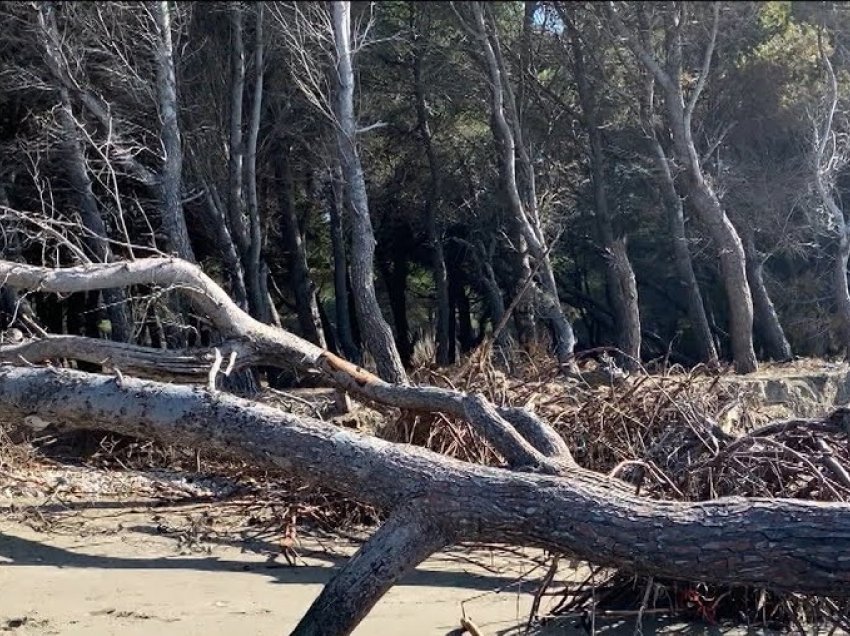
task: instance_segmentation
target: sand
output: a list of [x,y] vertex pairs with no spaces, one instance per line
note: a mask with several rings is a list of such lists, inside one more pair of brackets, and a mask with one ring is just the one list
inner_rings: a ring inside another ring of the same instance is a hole
[[[289,564],[281,553],[279,528],[264,524],[258,533],[245,526],[245,516],[228,512],[226,503],[198,499],[226,497],[227,486],[216,478],[186,480],[185,474],[123,472],[86,468],[38,466],[15,474],[0,469],[0,630],[16,636],[66,635],[71,636],[221,636],[237,634],[288,635],[331,576],[356,549],[363,534],[351,536],[327,535],[306,527],[299,528],[294,566]],[[546,557],[538,550],[457,546],[434,555],[389,591],[354,632],[358,636],[460,634],[461,617],[469,617],[485,636],[523,635],[535,593],[546,570]],[[735,633],[694,623],[654,622],[645,619],[643,633]],[[559,620],[533,632],[539,635],[584,634],[573,620]],[[597,624],[599,634],[634,634],[634,618]],[[586,570],[563,559],[556,581],[583,580]],[[543,599],[539,612],[544,616],[557,598]],[[163,505],[163,496],[175,497],[180,502]]]
[[[272,559],[260,549],[246,550],[244,546],[206,540],[193,545],[157,532],[158,523],[170,515],[182,516],[180,509],[164,511],[141,511],[103,507],[78,513],[70,530],[63,523],[49,532],[32,529],[33,522],[0,521],[0,629],[20,635],[176,635],[221,636],[239,633],[279,635],[289,633],[333,572],[357,546],[352,541],[307,535],[299,540],[297,565],[290,567],[281,556]],[[365,636],[372,634],[446,634],[459,627],[464,611],[486,634],[507,633],[527,618],[540,568],[530,581],[517,583],[517,579],[535,567],[532,552],[523,559],[503,552],[454,550],[435,555],[389,592],[354,633]]]

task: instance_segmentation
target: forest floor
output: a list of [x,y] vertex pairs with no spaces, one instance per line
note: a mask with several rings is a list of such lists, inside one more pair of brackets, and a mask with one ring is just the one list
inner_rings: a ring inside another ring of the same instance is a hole
[[[62,451],[20,443],[12,444],[8,439],[0,443],[0,631],[18,636],[140,634],[219,636],[247,631],[257,635],[289,633],[340,563],[353,552],[364,535],[299,521],[322,506],[306,496],[297,508],[274,508],[275,489],[245,491],[252,478],[241,475],[222,476],[207,464],[198,472],[190,453],[164,467],[145,467],[138,457],[153,452],[145,445],[127,447],[104,462],[90,448],[75,461],[72,444]],[[461,617],[467,616],[487,635],[518,635],[524,632],[535,596],[550,561],[535,550],[511,550],[496,546],[460,547],[436,554],[391,590],[354,633],[359,634],[460,634]],[[791,365],[773,366],[744,379],[723,376],[722,383],[750,405],[757,402],[762,415],[818,415],[850,400],[850,366],[806,361]],[[715,627],[682,615],[655,621],[651,612],[644,617],[642,633],[759,633]],[[597,633],[635,634],[635,616],[627,614],[621,618],[596,617]],[[552,621],[532,634],[586,634],[575,616]],[[561,585],[586,578],[587,566],[563,561],[557,579]],[[560,599],[556,590],[542,600],[537,614],[544,616]],[[724,409],[723,418],[735,420],[734,409]]]

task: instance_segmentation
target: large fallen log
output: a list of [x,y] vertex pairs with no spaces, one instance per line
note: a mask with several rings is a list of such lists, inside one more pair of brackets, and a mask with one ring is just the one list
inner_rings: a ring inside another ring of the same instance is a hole
[[[697,503],[656,501],[633,495],[626,483],[577,467],[562,441],[548,424],[527,410],[494,406],[480,396],[431,387],[392,385],[286,332],[258,323],[239,310],[218,286],[193,265],[171,259],[145,259],[130,263],[88,266],[54,270],[0,261],[0,280],[15,287],[64,292],[137,284],[172,286],[186,294],[230,340],[224,345],[252,363],[313,367],[323,373],[328,382],[370,400],[407,409],[441,412],[464,419],[489,440],[506,461],[505,469],[460,462],[420,448],[380,440],[204,388],[49,368],[11,365],[59,356],[102,362],[105,356],[142,369],[156,351],[79,338],[49,339],[0,347],[0,358],[10,362],[0,368],[0,419],[40,426],[102,430],[235,453],[386,510],[388,520],[327,586],[296,629],[297,634],[349,634],[375,603],[399,578],[433,552],[455,542],[482,541],[541,547],[597,563],[666,578],[756,586],[783,591],[850,597],[850,505],[795,500],[729,498]],[[185,358],[194,356],[201,370],[209,352],[162,352],[159,359],[194,368]]]

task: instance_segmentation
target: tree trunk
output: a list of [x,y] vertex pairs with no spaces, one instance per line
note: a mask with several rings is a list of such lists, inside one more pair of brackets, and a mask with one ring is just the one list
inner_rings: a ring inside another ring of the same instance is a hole
[[248,281],[249,305],[252,315],[264,322],[271,323],[274,317],[265,279],[267,272],[262,261],[262,232],[257,187],[257,158],[258,138],[262,115],[264,75],[263,3],[259,1],[256,5],[256,24],[254,60],[255,78],[252,107],[248,126],[248,137],[245,152],[245,176],[247,195],[247,206],[249,226],[249,243],[245,266],[245,275]]
[[850,359],[850,290],[848,290],[848,279],[847,268],[850,255],[850,228],[842,227],[834,261],[834,287],[840,326],[840,330],[843,346],[845,350],[844,355]]
[[[319,371],[327,382],[365,399],[407,410],[442,413],[468,422],[505,460],[505,467],[486,467],[444,457],[429,450],[370,437],[239,398],[194,387],[62,370],[0,365],[0,404],[6,421],[46,423],[70,429],[102,429],[126,435],[154,437],[165,443],[239,454],[254,465],[276,469],[390,512],[389,521],[344,569],[314,604],[301,627],[305,633],[350,633],[369,609],[402,575],[443,544],[472,541],[532,546],[610,567],[624,567],[645,575],[723,585],[743,585],[808,594],[850,597],[850,562],[840,556],[850,552],[850,505],[778,498],[728,498],[696,502],[659,501],[635,495],[633,485],[578,467],[560,435],[528,409],[493,405],[481,397],[443,388],[390,384],[288,332],[262,324],[240,310],[224,291],[194,265],[175,259],[139,259],[130,262],[55,269],[0,261],[0,277],[11,287],[63,294],[142,284],[176,287],[229,341],[221,352],[247,364],[264,363]],[[210,359],[199,352],[167,352],[103,340],[64,336],[0,346],[0,361],[41,361],[60,356],[97,362],[107,353],[128,363],[125,368],[184,368],[191,363],[204,375]],[[845,413],[814,422],[820,430],[843,432]]]
[[[635,40],[623,24],[612,1],[608,6],[613,25],[624,38],[641,63],[663,89],[667,125],[672,136],[676,159],[681,167],[681,186],[702,222],[715,242],[720,253],[721,272],[729,308],[729,327],[735,368],[738,373],[748,373],[758,369],[753,344],[753,304],[746,273],[746,261],[741,240],[710,184],[705,179],[692,135],[692,115],[709,72],[716,41],[719,19],[719,4],[715,4],[714,21],[709,44],[706,50],[698,81],[685,104],[681,81],[682,67],[682,47],[680,25],[668,25],[668,46],[667,69],[663,69],[648,47]],[[685,5],[678,5],[676,18],[680,24],[686,22]]]
[[585,129],[588,136],[590,151],[588,158],[593,186],[597,229],[605,253],[606,271],[606,283],[614,314],[617,347],[623,354],[618,356],[621,366],[633,370],[640,366],[641,330],[636,278],[626,249],[626,237],[615,235],[607,192],[606,161],[598,118],[598,105],[585,68],[583,51],[574,22],[565,11],[561,11],[569,30],[577,88],[582,109]]
[[234,299],[240,307],[247,311],[249,310],[247,291],[245,282],[243,266],[227,224],[224,208],[215,186],[209,183],[201,177],[204,188],[207,204],[206,209],[210,219],[210,226],[215,234],[217,242],[227,273],[230,283],[230,290]]
[[[484,312],[493,329],[502,322],[505,311],[504,301],[491,261],[491,255],[480,241],[473,243],[455,238],[454,240],[466,248],[465,254],[473,261],[478,275],[479,285],[483,293],[486,308]],[[504,329],[497,337],[497,344],[501,346],[507,345],[507,333]],[[482,333],[484,329],[484,321],[482,321],[481,329]],[[460,270],[454,276],[460,276]]]
[[834,137],[833,122],[839,99],[837,78],[832,64],[823,46],[821,37],[819,32],[818,37],[818,49],[827,74],[828,85],[827,104],[827,112],[821,128],[815,124],[815,146],[814,179],[817,190],[823,204],[827,211],[837,233],[838,242],[833,267],[833,286],[839,323],[839,334],[846,358],[850,358],[850,290],[848,286],[847,264],[850,257],[850,226],[845,217],[844,210],[839,206],[834,193],[835,184],[834,163],[833,158],[825,156],[827,146]]
[[407,313],[407,292],[408,264],[405,256],[396,251],[392,255],[392,262],[384,265],[383,270],[384,278],[395,329],[395,337],[400,357],[405,366],[409,365],[413,350]]
[[[25,310],[31,318],[32,312],[28,302],[24,305],[24,301],[19,297],[16,289],[4,284],[0,284],[0,330],[5,330],[15,325],[21,317],[21,311]],[[20,252],[20,243],[17,229],[13,227],[0,234],[0,258],[10,261],[14,261],[18,259]],[[9,201],[5,184],[0,183],[0,206],[10,207]]]
[[765,285],[763,276],[764,258],[757,250],[751,229],[744,229],[744,244],[747,263],[747,271],[748,281],[753,294],[754,316],[756,332],[761,338],[767,358],[777,361],[787,361],[793,358],[793,353],[782,326],[775,308]]
[[420,502],[413,502],[396,509],[391,516],[329,582],[292,633],[292,636],[324,636],[330,634],[349,634],[367,615],[384,594],[404,576],[433,553],[446,546],[448,539],[437,521]]
[[[685,108],[680,81],[672,84],[674,90],[667,90],[665,100],[668,117],[673,136],[677,159],[683,167],[683,184],[688,197],[719,249],[721,270],[728,304],[730,333],[735,370],[739,373],[748,373],[758,369],[753,344],[753,304],[746,272],[746,260],[741,239],[722,207],[712,187],[706,182],[692,137],[690,117]],[[681,68],[680,62],[676,67]]]
[[336,87],[335,110],[338,145],[341,165],[352,213],[351,271],[352,283],[358,292],[355,296],[355,306],[363,338],[367,348],[376,362],[379,374],[385,380],[403,383],[407,381],[407,376],[396,348],[391,329],[383,317],[376,295],[374,281],[374,262],[375,240],[369,212],[365,179],[356,144],[357,125],[354,110],[354,78],[350,40],[350,6],[348,2],[335,1],[330,3],[337,67],[333,76],[337,83]]
[[707,318],[700,288],[693,267],[692,257],[688,243],[682,199],[678,195],[665,151],[650,123],[649,141],[652,147],[652,159],[656,169],[657,181],[666,213],[673,246],[673,255],[676,271],[687,302],[687,313],[691,328],[697,341],[702,361],[714,367],[718,362],[718,355],[711,329]]
[[[78,136],[77,124],[72,111],[68,91],[60,85],[61,102],[58,113],[62,130],[63,144],[65,152],[65,163],[70,184],[77,197],[82,225],[85,230],[83,234],[83,241],[95,262],[112,262],[113,256],[108,240],[106,227],[101,216],[98,204],[92,189],[92,183],[89,177],[82,143]],[[132,337],[133,327],[127,314],[127,301],[124,289],[103,289],[104,307],[110,323],[110,337],[116,341],[127,342]]]
[[291,149],[281,142],[275,167],[277,176],[281,216],[281,230],[287,250],[290,276],[290,286],[295,297],[296,312],[300,329],[305,338],[324,348],[326,344],[324,332],[322,328],[314,286],[310,278],[306,249],[298,221],[295,206],[294,185],[290,165]]
[[182,207],[181,193],[183,156],[178,116],[177,90],[173,54],[170,11],[167,0],[160,0],[154,4],[159,37],[157,52],[157,75],[160,115],[162,121],[161,136],[165,158],[160,178],[161,202],[161,211],[164,229],[169,241],[172,251],[185,260],[195,260],[191,246]]
[[341,175],[337,167],[330,172],[329,185],[329,203],[330,235],[332,247],[336,328],[341,350],[345,358],[359,363],[360,353],[353,334],[349,298],[348,272],[345,241],[343,229],[343,221],[345,208],[344,189]]
[[[741,240],[710,186],[705,182],[689,131],[685,131],[687,143],[677,151],[677,159],[685,165],[684,186],[692,205],[720,250],[720,267],[728,303],[730,336],[735,370],[739,373],[755,372],[758,368],[753,345],[753,303],[746,272],[746,260]],[[679,109],[675,105],[672,116],[678,115]]]
[[[540,285],[528,276],[522,285],[529,284],[540,316],[548,325],[552,334],[556,358],[561,364],[574,365],[573,354],[575,343],[574,333],[559,300],[557,287],[547,245],[536,214],[536,206],[528,209],[523,203],[517,182],[516,171],[517,146],[514,135],[519,126],[515,120],[513,129],[506,116],[505,86],[507,82],[497,56],[498,36],[493,24],[489,33],[481,2],[471,2],[476,31],[485,55],[489,77],[492,118],[503,165],[504,185],[514,221],[518,224],[540,278]],[[524,148],[519,151],[523,156],[524,166],[527,159]],[[533,182],[526,184],[527,189],[533,192]],[[509,105],[508,109],[515,114],[515,107]],[[527,176],[528,181],[533,174]]]
[[441,188],[440,169],[434,146],[429,122],[424,83],[422,76],[422,58],[424,54],[421,46],[417,44],[421,36],[416,30],[415,17],[418,10],[415,3],[410,3],[414,33],[414,58],[413,65],[414,87],[418,127],[425,149],[429,167],[429,186],[425,196],[424,212],[425,224],[430,250],[432,275],[434,279],[436,302],[436,323],[435,327],[436,361],[438,365],[446,365],[451,363],[449,340],[449,295],[445,259],[442,240],[437,221],[438,211],[441,200]]
[[846,505],[788,499],[731,498],[697,502],[656,501],[631,494],[628,490],[608,485],[601,476],[579,469],[568,478],[475,465],[446,458],[424,449],[357,435],[325,423],[222,394],[216,395],[189,387],[70,371],[0,366],[0,402],[9,421],[43,421],[70,429],[101,429],[127,435],[155,437],[162,442],[240,454],[254,465],[280,470],[391,512],[388,520],[332,580],[296,629],[296,634],[350,634],[378,599],[405,574],[444,544],[471,541],[537,547],[604,566],[629,568],[646,575],[832,596],[850,596],[850,564],[839,556],[850,552],[850,508]]
[[[244,151],[242,138],[243,100],[245,77],[245,53],[243,37],[244,10],[241,2],[234,2],[229,6],[230,30],[230,108],[228,158],[228,218],[232,235],[244,267],[250,247],[250,239],[244,213],[243,172]],[[252,294],[246,270],[246,285],[250,299]]]
[[466,285],[460,284],[456,292],[457,300],[457,316],[458,324],[457,337],[460,348],[462,354],[470,351],[475,345],[475,336],[472,325],[472,316],[469,298],[466,289]]

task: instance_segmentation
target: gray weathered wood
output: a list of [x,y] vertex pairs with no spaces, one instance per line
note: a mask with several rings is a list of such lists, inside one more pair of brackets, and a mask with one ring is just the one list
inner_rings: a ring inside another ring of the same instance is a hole
[[326,585],[293,632],[291,636],[343,636],[351,633],[360,621],[365,618],[380,598],[403,576],[432,554],[446,545],[447,537],[432,513],[419,502],[411,502],[394,511],[392,515]]
[[415,500],[422,502],[454,541],[489,541],[540,547],[606,565],[627,567],[651,575],[724,584],[756,585],[771,589],[850,597],[850,505],[785,499],[727,498],[702,502],[665,502],[633,495],[598,474],[575,467],[566,477],[514,471],[465,463],[420,448],[388,442],[221,393],[212,394],[200,388],[62,370],[0,366],[1,420],[19,422],[31,414],[64,428],[97,429],[240,454],[257,464],[272,467],[389,511]]

